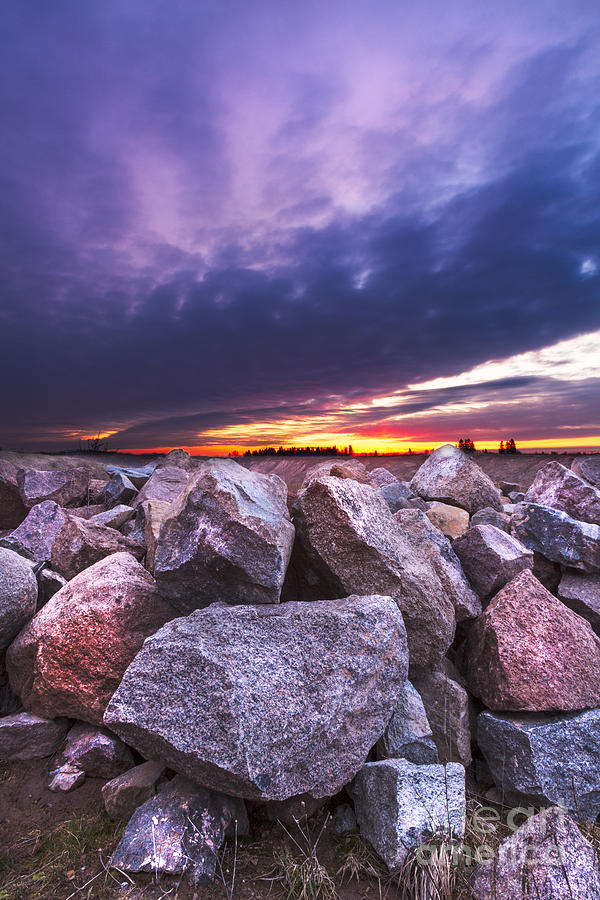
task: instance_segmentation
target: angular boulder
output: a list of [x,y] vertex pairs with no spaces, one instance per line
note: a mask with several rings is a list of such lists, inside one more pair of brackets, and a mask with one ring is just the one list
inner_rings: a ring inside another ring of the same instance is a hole
[[463,766],[456,763],[445,765],[416,765],[404,759],[392,759],[366,764],[357,775],[352,787],[356,816],[362,837],[370,843],[392,872],[399,870],[409,854],[433,835],[443,832],[453,837],[460,837],[464,834],[466,817],[465,774]]
[[171,622],[146,641],[112,697],[103,719],[108,727],[147,758],[160,758],[177,771],[201,783],[233,795],[260,800],[284,800],[305,792],[316,798],[333,795],[351,780],[386,727],[407,676],[408,656],[404,623],[395,602],[389,597],[370,596],[320,602],[251,606],[214,605]]
[[121,534],[113,528],[83,520],[75,516],[68,515],[53,541],[50,557],[50,562],[53,568],[67,579],[71,579],[104,558],[117,553],[127,553],[139,560],[144,557],[144,547],[128,537]]
[[207,884],[214,878],[217,865],[217,855],[231,826],[236,824],[237,834],[247,833],[247,815],[243,802],[197,785],[182,776],[176,776],[168,785],[136,810],[127,825],[120,842],[112,856],[111,864],[118,869],[135,873],[143,872],[176,875],[188,873],[195,884]]
[[487,600],[523,570],[533,568],[534,560],[533,551],[525,547],[516,538],[492,525],[486,524],[472,527],[453,543],[453,549],[460,561],[466,575],[481,600]]
[[436,501],[431,501],[427,503],[426,515],[435,527],[443,533],[447,538],[454,539],[460,537],[469,527],[469,515],[467,511],[458,507]]
[[147,501],[137,509],[140,514],[143,510],[144,530],[144,541],[146,548],[146,559],[145,564],[149,571],[154,572],[156,553],[161,527],[163,522],[171,508],[171,504],[161,501]]
[[432,564],[418,546],[418,542],[395,520],[385,502],[372,487],[350,480],[342,480],[326,476],[310,482],[300,493],[293,509],[297,538],[294,548],[293,569],[297,576],[297,596],[302,600],[326,599],[376,591],[394,598],[402,612],[407,630],[412,665],[425,667],[433,665],[443,656],[453,640],[455,628],[454,606]]
[[0,540],[0,545],[13,550],[23,556],[36,562],[45,562],[50,560],[54,540],[67,519],[67,514],[55,501],[46,501],[39,504],[29,511],[25,519],[11,534]]
[[565,513],[549,507],[524,502],[517,505],[512,516],[512,533],[527,547],[539,553],[543,556],[566,567],[571,567],[584,572],[600,572],[600,526],[575,520]]
[[49,790],[55,793],[68,793],[74,790],[84,782],[86,777],[84,772],[76,767],[69,765],[64,766],[50,771],[47,786]]
[[115,473],[104,487],[102,498],[108,509],[118,505],[130,505],[138,493],[138,489],[133,484],[128,477],[121,473]]
[[131,507],[125,504],[119,504],[109,509],[98,513],[92,516],[89,520],[92,524],[101,525],[119,530],[124,524],[132,519],[135,515],[135,510]]
[[0,718],[0,760],[27,760],[47,757],[55,753],[62,743],[69,727],[69,720],[64,718],[54,719],[46,719],[26,712],[23,712]]
[[27,509],[24,504],[20,494],[17,482],[17,468],[7,461],[0,459],[0,530],[17,528],[21,523],[27,514]]
[[86,776],[107,779],[115,778],[133,767],[134,761],[131,751],[116,735],[112,734],[103,728],[99,729],[83,722],[76,722],[68,732],[65,745],[60,755],[54,762],[54,767],[73,766],[84,772]]
[[175,501],[185,489],[191,473],[184,468],[176,466],[161,466],[156,469],[130,504],[135,508],[148,500],[155,500],[170,503]]
[[118,686],[123,674],[147,637],[158,629],[176,613],[161,597],[151,575],[128,553],[117,553],[88,568],[64,587],[36,614],[11,645],[7,654],[7,664],[11,685],[29,711],[51,718],[64,715],[100,726],[106,704]]
[[438,763],[437,750],[421,697],[411,683],[407,681],[401,693],[391,719],[377,745],[377,754],[379,759],[404,758],[418,765]]
[[492,525],[501,530],[508,533],[510,532],[510,516],[505,512],[500,512],[490,507],[485,507],[473,515],[470,520],[470,526],[486,524]]
[[130,769],[107,782],[102,788],[102,797],[107,814],[112,819],[119,819],[127,821],[142,804],[156,793],[157,784],[164,772],[163,762],[147,761]]
[[558,588],[558,598],[574,612],[589,622],[596,633],[600,633],[600,573],[588,575],[572,570],[567,569],[562,576]]
[[600,639],[593,631],[589,623],[574,613],[545,589],[529,570],[524,570],[497,594],[470,631],[466,652],[467,681],[471,692],[492,710],[517,711],[568,711],[600,706]]
[[436,500],[461,507],[472,515],[482,508],[490,507],[502,512],[502,503],[500,493],[491,480],[468,455],[450,444],[446,444],[432,453],[419,468],[410,483],[414,492],[426,500]]
[[493,858],[485,861],[476,867],[471,878],[471,888],[473,900],[546,900],[597,900],[600,896],[600,875],[596,853],[593,846],[583,835],[572,818],[558,807],[551,807],[531,817],[501,844]]
[[563,511],[574,519],[594,524],[600,524],[600,491],[584,479],[578,476],[574,471],[563,466],[557,461],[552,461],[540,469],[525,496],[525,502],[535,503],[542,506],[549,507]]
[[559,716],[546,716],[542,714],[504,714],[484,712],[478,716],[477,742],[486,760],[495,783],[506,804],[522,805],[524,801],[537,805],[562,805],[581,819],[593,821],[600,812],[600,709],[595,709]]
[[139,490],[147,481],[153,473],[156,467],[157,463],[149,463],[144,466],[138,467],[131,467],[111,465],[106,465],[105,469],[109,476],[120,474],[128,478],[135,487]]
[[54,501],[62,507],[83,505],[86,501],[91,477],[91,470],[84,465],[67,469],[48,471],[25,468],[19,469],[17,473],[17,481],[21,497],[25,506],[30,509],[40,503],[47,501]]
[[576,474],[590,483],[595,486],[600,487],[600,454],[596,453],[591,455],[576,458],[572,461],[571,468]]
[[34,615],[37,607],[38,589],[36,578],[29,563],[21,556],[11,550],[0,547],[0,651],[6,649],[16,635]]
[[[294,530],[286,504],[287,488],[281,479],[245,469],[231,458],[207,460],[190,478],[188,485],[163,519],[154,556],[154,574],[161,591],[177,608],[186,613],[219,600],[234,604],[255,603],[278,603],[294,540]],[[163,468],[154,475],[169,471]]]
[[459,762],[466,767],[471,764],[471,711],[469,697],[459,673],[448,660],[443,660],[440,669],[432,671],[416,673],[412,678],[413,683],[422,699],[438,752],[441,763]]

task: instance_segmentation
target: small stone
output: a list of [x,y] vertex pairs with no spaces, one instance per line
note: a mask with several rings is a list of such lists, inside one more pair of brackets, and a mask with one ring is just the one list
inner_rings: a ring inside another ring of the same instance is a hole
[[68,733],[65,746],[56,762],[54,768],[70,765],[83,771],[87,776],[108,779],[114,778],[134,766],[134,761],[131,751],[117,736],[112,734],[105,729],[98,729],[86,723],[76,722]]
[[490,507],[485,507],[474,514],[470,520],[470,526],[474,526],[486,524],[492,525],[500,530],[510,533],[510,515],[507,514],[509,507],[505,507],[504,512],[500,512]]
[[101,512],[91,517],[89,520],[92,524],[101,525],[113,528],[118,530],[127,522],[135,516],[135,510],[130,506],[123,504],[118,504],[110,509]]
[[434,763],[438,763],[438,754],[421,696],[408,680],[402,691],[397,705],[383,735],[377,743],[377,754],[379,759],[404,758],[418,765]]
[[351,805],[347,803],[342,803],[336,807],[334,815],[334,830],[336,835],[340,836],[350,832],[355,832],[358,828],[356,817],[353,809]]
[[76,767],[71,765],[66,765],[53,770],[49,774],[48,789],[53,792],[58,792],[67,793],[77,788],[84,782],[86,777],[84,772]]
[[469,512],[458,507],[436,501],[431,501],[427,503],[426,514],[434,526],[440,530],[445,536],[451,539],[457,538],[464,534],[469,527]]
[[147,761],[119,775],[106,783],[102,789],[102,796],[107,814],[112,819],[128,820],[139,806],[156,793],[156,787],[164,771],[164,763],[155,761]]

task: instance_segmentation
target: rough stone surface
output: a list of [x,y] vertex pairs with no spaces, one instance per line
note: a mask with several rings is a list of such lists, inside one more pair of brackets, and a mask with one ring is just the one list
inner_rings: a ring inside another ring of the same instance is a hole
[[113,528],[95,524],[73,516],[68,515],[53,541],[50,559],[51,566],[66,578],[71,579],[102,559],[116,553],[123,552],[130,554],[138,560],[143,558],[144,548],[132,539],[121,534]]
[[19,491],[17,481],[17,468],[7,461],[0,459],[0,530],[17,528],[26,516],[27,512]]
[[435,664],[445,653],[454,638],[455,620],[454,606],[430,560],[418,549],[418,541],[395,520],[384,501],[372,487],[354,481],[323,477],[310,483],[299,495],[294,510],[297,539],[294,549],[293,568],[298,577],[296,594],[300,600],[324,599],[376,591],[393,597],[402,611],[407,631],[412,664],[425,667]]
[[536,805],[561,804],[580,818],[594,820],[600,812],[600,709],[595,709],[559,716],[549,716],[541,714],[504,714],[485,712],[478,716],[477,742],[485,757],[495,782],[506,803],[518,805],[525,800]]
[[557,563],[547,559],[541,554],[534,551],[533,575],[552,593],[556,595],[562,575],[562,567]]
[[492,525],[484,524],[469,528],[467,532],[453,543],[453,548],[460,561],[468,579],[480,598],[485,600],[491,597],[523,570],[532,569],[534,561],[533,551],[522,545],[517,539]]
[[87,499],[88,488],[91,478],[91,472],[89,468],[84,466],[60,470],[44,471],[31,468],[20,468],[17,473],[17,481],[21,497],[25,506],[31,508],[44,501],[54,501],[63,507],[83,505]]
[[174,615],[174,610],[162,599],[150,574],[130,554],[118,553],[101,561],[83,572],[64,587],[33,618],[9,648],[7,661],[11,684],[29,711],[51,718],[62,715],[100,725],[105,706],[118,686],[124,672],[147,636],[158,629]]
[[204,788],[178,775],[162,791],[149,799],[134,812],[112,857],[112,865],[125,871],[137,873],[142,872],[177,875],[188,872],[196,884],[208,883],[213,879],[216,870],[217,854],[225,838],[227,830],[234,821],[238,820],[238,834],[248,828],[244,802]]
[[191,474],[185,469],[178,466],[158,466],[154,472],[133,500],[131,505],[137,507],[148,500],[155,500],[170,503],[176,500],[184,490]]
[[505,532],[510,532],[510,516],[504,512],[500,512],[490,507],[485,507],[474,514],[470,520],[470,525],[475,526],[485,524],[491,525]]
[[519,574],[497,594],[470,631],[466,654],[467,679],[470,691],[492,710],[520,711],[573,710],[600,706],[600,640],[593,631],[589,623],[574,613],[545,589],[527,569]]
[[394,517],[400,527],[404,539],[411,543],[416,557],[420,556],[428,559],[447,596],[454,606],[456,621],[474,618],[481,614],[481,603],[471,587],[449,540],[433,524],[424,512],[416,509],[400,510]]
[[105,504],[101,502],[100,504],[94,505],[86,505],[82,507],[68,508],[69,515],[76,516],[83,519],[88,520],[92,519],[95,516],[106,512],[106,508]]
[[[378,467],[371,470],[368,474],[369,482],[376,488],[384,487],[385,485],[398,483],[399,479],[387,469],[383,467]],[[413,492],[409,489],[407,496],[412,496]],[[405,481],[404,484],[408,484]]]
[[430,672],[418,673],[413,676],[412,680],[423,701],[441,762],[461,762],[466,768],[471,762],[471,743],[470,708],[469,697],[459,674],[448,660],[444,660],[440,669]]
[[248,470],[231,459],[213,459],[201,464],[184,491],[163,520],[154,557],[154,573],[161,590],[183,613],[224,599],[229,603],[278,603],[294,540],[294,530],[287,507],[287,488],[279,476],[270,476]]
[[138,490],[126,475],[116,472],[105,486],[103,493],[103,501],[107,507],[111,508],[118,505],[130,505],[138,493]]
[[394,513],[401,509],[408,508],[408,502],[415,497],[414,493],[408,483],[397,480],[394,482],[390,482],[377,488],[377,492],[381,495],[391,512]]
[[573,570],[565,570],[558,587],[558,596],[561,601],[572,610],[590,623],[597,635],[600,631],[600,574],[590,575],[583,574]]
[[99,729],[82,722],[76,722],[68,733],[65,745],[59,757],[55,762],[55,768],[67,765],[73,766],[83,771],[87,776],[108,779],[114,778],[133,767],[134,761],[131,751],[116,735],[112,734],[105,729]]
[[146,559],[145,564],[149,571],[154,572],[156,553],[161,526],[168,513],[171,508],[171,504],[161,501],[148,501],[142,506],[138,507],[138,510],[144,510],[144,542],[146,546]]
[[584,479],[578,476],[574,471],[563,466],[557,460],[549,463],[540,469],[525,496],[525,501],[560,510],[577,520],[600,525],[600,491]]
[[354,804],[361,835],[370,843],[392,872],[399,870],[409,853],[433,834],[440,831],[459,837],[464,834],[466,813],[465,788],[465,775],[463,766],[456,763],[445,765],[416,765],[403,758],[365,764],[357,775],[353,785]]
[[377,754],[379,759],[404,758],[418,765],[434,763],[438,763],[438,754],[436,746],[421,697],[411,683],[407,681],[401,693],[393,714],[384,733],[377,744]]
[[71,765],[66,765],[53,770],[49,774],[49,778],[47,786],[50,791],[57,793],[68,793],[80,786],[84,782],[86,777],[84,772],[76,767]]
[[597,900],[600,896],[600,876],[596,854],[592,845],[582,834],[573,819],[557,806],[531,817],[513,834],[503,841],[493,859],[481,863],[474,871],[471,881],[473,900],[555,900]]
[[92,516],[89,520],[92,524],[101,525],[115,529],[119,529],[127,522],[135,516],[135,511],[132,507],[125,504],[118,504],[110,509],[106,510]]
[[571,468],[576,474],[585,479],[593,485],[600,487],[600,454],[596,454],[578,458],[572,461]]
[[157,785],[164,771],[163,762],[147,761],[130,769],[107,782],[102,788],[102,797],[106,811],[111,819],[119,819],[127,821],[139,806],[156,793]]
[[501,494],[490,479],[468,455],[451,445],[447,444],[433,452],[418,469],[410,483],[414,492],[426,500],[436,500],[456,505],[468,511],[470,515],[485,507],[491,507],[502,512]]
[[522,490],[521,485],[517,483],[501,480],[499,483],[500,490],[508,497],[512,492],[518,492]]
[[195,466],[194,461],[188,452],[180,448],[175,448],[165,455],[156,465],[157,470],[168,468],[177,467],[191,472]]
[[45,562],[50,560],[53,544],[56,536],[67,519],[67,514],[55,501],[46,501],[39,504],[30,510],[23,522],[11,534],[0,540],[0,545],[12,549],[16,552],[36,562]]
[[23,557],[11,550],[0,547],[0,650],[6,649],[16,635],[34,615],[37,607],[38,587],[36,579],[31,567]]
[[349,832],[353,832],[358,829],[358,825],[354,811],[351,805],[347,803],[342,803],[336,807],[334,815],[334,828],[336,835],[340,836]]
[[405,629],[398,608],[389,597],[368,596],[320,602],[234,607],[216,604],[170,623],[147,640],[124,676],[105,713],[106,725],[147,758],[160,758],[176,770],[201,783],[247,799],[284,800],[305,792],[316,798],[333,795],[351,780],[386,727],[407,676],[408,658]]
[[512,516],[512,532],[525,546],[566,567],[571,567],[586,572],[600,572],[600,526],[593,524],[581,522],[572,518],[565,513],[548,507],[530,503],[519,503]]
[[50,720],[23,711],[0,719],[0,760],[27,760],[47,757],[55,753],[62,743],[69,727],[69,720],[62,718]]
[[114,465],[106,465],[105,470],[111,476],[116,474],[120,474],[128,478],[131,482],[138,490],[143,486],[153,473],[157,465],[156,463],[149,463],[144,466],[138,467],[126,467]]
[[460,537],[469,527],[469,515],[467,511],[458,507],[436,501],[431,501],[427,503],[426,515],[435,527],[443,533],[447,538],[454,539]]

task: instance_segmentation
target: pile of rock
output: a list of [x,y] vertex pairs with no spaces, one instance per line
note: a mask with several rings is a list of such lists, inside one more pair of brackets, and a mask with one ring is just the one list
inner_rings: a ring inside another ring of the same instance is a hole
[[[408,485],[381,468],[369,472],[359,463],[321,463],[308,473],[290,512],[283,480],[247,469],[230,458],[195,463],[182,451],[173,451],[156,467],[109,469],[105,483],[95,483],[81,470],[48,473],[0,468],[0,518],[9,531],[0,544],[0,759],[49,758],[48,788],[73,791],[86,777],[103,778],[106,812],[128,822],[112,862],[124,871],[188,872],[197,884],[213,878],[218,849],[232,828],[248,833],[248,811],[282,819],[330,803],[339,810],[335,820],[356,825],[394,872],[413,849],[440,830],[457,839],[465,832],[465,778],[485,769],[502,796],[520,803],[562,805],[578,818],[595,818],[600,812],[600,490],[585,474],[553,463],[542,468],[527,493],[505,483],[504,496],[469,456],[448,445],[431,454]],[[474,877],[474,895],[484,897],[489,878],[508,898],[515,869],[478,867]],[[577,848],[577,865],[592,865],[570,826],[552,821],[551,827]],[[541,841],[550,825],[535,832]]]

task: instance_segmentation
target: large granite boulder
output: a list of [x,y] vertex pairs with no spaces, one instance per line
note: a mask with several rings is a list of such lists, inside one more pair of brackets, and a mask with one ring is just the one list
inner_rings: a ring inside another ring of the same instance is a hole
[[12,644],[7,655],[7,666],[12,687],[21,696],[25,709],[46,717],[65,716],[100,725],[105,707],[118,686],[123,674],[147,636],[156,631],[175,614],[173,608],[162,599],[150,574],[128,553],[117,553],[91,566],[67,584],[37,613]]
[[52,755],[62,744],[69,726],[69,720],[64,718],[54,719],[46,719],[26,712],[22,712],[0,718],[0,760],[27,760],[47,757]]
[[407,681],[399,696],[393,715],[377,745],[378,759],[403,758],[418,765],[438,763],[438,753],[422,700],[419,694],[411,683]]
[[[247,470],[230,458],[208,460],[191,476],[186,488],[163,519],[154,556],[154,574],[163,594],[184,613],[220,600],[235,604],[256,603],[278,603],[294,540],[294,530],[287,507],[287,487],[279,477]],[[169,470],[161,469],[155,475]]]
[[524,497],[525,501],[560,510],[577,520],[600,525],[600,491],[584,479],[578,476],[574,471],[563,466],[557,461],[553,461],[544,466],[538,471],[534,480]]
[[534,553],[514,537],[490,524],[473,526],[453,543],[453,549],[458,557],[465,573],[480,598],[486,600],[495,594],[518,574],[525,569],[532,569],[534,562]]
[[86,502],[91,478],[91,470],[85,466],[79,466],[66,469],[47,471],[30,468],[19,469],[17,473],[17,481],[21,497],[25,506],[30,509],[43,501],[54,501],[63,507],[74,506],[81,506]]
[[23,556],[36,562],[45,562],[50,560],[53,544],[57,534],[67,520],[67,514],[55,501],[44,501],[30,510],[21,524],[10,534],[0,540],[0,545],[13,550]]
[[588,621],[592,626],[596,634],[600,634],[600,573],[592,574],[585,574],[572,570],[567,569],[562,576],[557,591],[559,599],[574,612]]
[[470,631],[466,653],[467,680],[471,692],[492,710],[520,711],[575,710],[600,706],[600,640],[593,631],[589,623],[573,612],[546,590],[528,569],[518,575],[497,594]]
[[465,510],[458,507],[436,501],[429,501],[427,504],[426,515],[435,527],[441,531],[445,536],[453,540],[461,536],[469,527],[469,513]]
[[485,507],[491,507],[501,512],[502,508],[501,494],[488,477],[468,455],[450,444],[446,444],[432,453],[419,468],[410,483],[414,492],[426,500],[436,500],[458,506],[468,511],[470,515]]
[[437,575],[444,590],[454,607],[457,622],[475,618],[480,615],[482,610],[481,603],[468,581],[458,558],[449,540],[431,521],[425,512],[417,509],[399,510],[394,517],[401,529],[404,538],[411,542],[416,556],[420,555],[428,559]]
[[567,567],[571,567],[584,572],[600,572],[600,526],[575,520],[565,513],[546,506],[523,502],[516,506],[512,516],[512,530],[514,535],[527,547],[539,553],[546,558]]
[[591,455],[576,458],[572,461],[571,468],[577,475],[586,480],[591,484],[600,487],[600,454],[596,453]]
[[13,529],[19,526],[27,514],[27,509],[24,504],[19,491],[17,480],[17,468],[6,460],[0,459],[0,530]]
[[550,804],[562,805],[580,818],[593,821],[600,813],[600,708],[558,716],[548,716],[541,714],[504,714],[484,712],[478,716],[477,742],[486,760],[495,783],[506,804],[520,805],[525,802],[540,806]]
[[357,774],[352,787],[356,815],[361,835],[369,842],[393,873],[399,870],[409,854],[433,835],[443,832],[453,837],[460,837],[464,834],[466,817],[465,774],[463,766],[456,763],[445,765],[416,765],[404,759],[391,759],[367,764]]
[[125,674],[103,717],[108,727],[147,758],[158,758],[197,782],[237,796],[261,800],[283,800],[306,792],[316,798],[333,795],[352,779],[390,720],[407,675],[408,659],[405,630],[399,610],[390,597],[369,596],[319,602],[253,606],[214,605],[171,622],[147,640]]
[[471,878],[472,900],[558,900],[597,900],[600,896],[600,875],[596,853],[593,846],[583,835],[572,818],[558,807],[552,807],[532,816],[501,844],[493,858],[487,860],[476,867]]
[[124,871],[174,875],[188,874],[195,884],[206,884],[214,878],[217,865],[217,855],[228,831],[233,825],[238,834],[248,833],[247,816],[243,802],[197,785],[185,778],[177,776],[155,796],[150,798],[134,812],[111,859],[112,866]]
[[467,767],[472,761],[471,744],[471,705],[462,677],[448,659],[442,661],[440,668],[436,670],[415,673],[411,680],[422,699],[441,763],[458,762]]
[[139,492],[130,503],[134,508],[150,500],[172,503],[179,497],[186,487],[191,473],[186,469],[176,466],[161,466],[156,468]]
[[30,565],[23,557],[11,550],[0,547],[0,651],[5,649],[16,635],[34,615],[36,611],[38,595],[38,587],[36,578]]
[[352,593],[365,594],[375,591],[393,597],[402,611],[407,631],[412,665],[424,667],[435,665],[444,655],[453,640],[455,627],[454,605],[430,560],[422,553],[417,540],[395,520],[383,498],[371,487],[352,480],[342,480],[326,476],[310,482],[300,493],[292,511],[297,535],[293,557],[293,571],[297,577],[297,596],[302,600],[342,597]]

